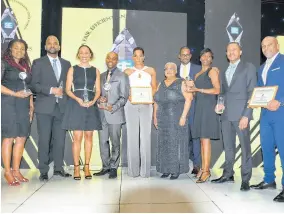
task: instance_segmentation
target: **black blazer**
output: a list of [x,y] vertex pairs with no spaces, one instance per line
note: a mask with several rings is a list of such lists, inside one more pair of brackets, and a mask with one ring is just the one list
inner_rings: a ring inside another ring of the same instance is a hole
[[63,59],[59,58],[61,65],[61,73],[59,81],[57,81],[56,77],[49,59],[48,56],[45,56],[40,58],[33,61],[32,68],[32,76],[31,87],[32,91],[36,94],[35,109],[35,113],[50,114],[53,112],[56,102],[56,98],[54,94],[50,94],[50,87],[59,87],[60,82],[63,81],[63,99],[58,99],[59,101],[60,112],[64,114],[67,97],[65,89],[67,74],[68,71],[71,66],[70,62]]

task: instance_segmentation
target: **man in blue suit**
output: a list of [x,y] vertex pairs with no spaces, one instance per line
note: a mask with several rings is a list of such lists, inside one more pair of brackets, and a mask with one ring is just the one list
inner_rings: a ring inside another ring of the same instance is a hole
[[262,108],[260,122],[260,137],[263,157],[264,169],[264,180],[256,185],[250,186],[255,189],[267,189],[269,188],[276,189],[275,176],[275,147],[277,147],[281,162],[283,175],[282,176],[282,189],[281,193],[274,198],[274,201],[280,202],[284,202],[284,133],[283,135],[284,127],[284,55],[279,53],[279,45],[277,39],[273,37],[265,37],[263,40],[261,45],[263,53],[267,59],[265,63],[260,67],[258,74],[258,84],[260,87],[265,86],[278,86],[278,90],[275,99],[268,103],[267,107]]
[[[179,57],[181,64],[177,69],[177,77],[182,78],[191,77],[189,78],[194,80],[196,74],[201,70],[201,66],[194,64],[190,62],[192,55],[190,49],[187,47],[182,47],[180,50],[179,54],[178,58]],[[193,123],[194,109],[194,100],[193,100],[191,105],[189,117],[189,134],[190,132],[189,140],[190,138],[189,146],[189,150],[190,158],[193,162],[194,167],[192,171],[192,174],[197,174],[201,167],[201,161],[200,140],[198,139],[192,139],[191,132]]]

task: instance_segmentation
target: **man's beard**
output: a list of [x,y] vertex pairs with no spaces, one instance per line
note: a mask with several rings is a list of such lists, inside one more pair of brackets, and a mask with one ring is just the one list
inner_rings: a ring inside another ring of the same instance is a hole
[[45,50],[48,52],[46,53],[53,54],[57,54],[59,51],[60,50],[52,49],[47,50],[49,49]]

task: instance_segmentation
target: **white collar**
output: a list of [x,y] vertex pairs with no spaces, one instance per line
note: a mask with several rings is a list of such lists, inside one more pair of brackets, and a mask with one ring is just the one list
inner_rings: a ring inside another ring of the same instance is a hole
[[268,63],[272,64],[276,57],[278,56],[279,52],[277,52],[274,56],[269,59],[266,60],[266,63]]
[[54,59],[59,60],[59,57],[58,56],[55,58],[52,57],[47,54],[48,57],[50,61],[53,61]]
[[181,67],[185,66],[189,67],[191,64],[191,62],[189,62],[189,63],[185,65],[183,64],[181,64]]

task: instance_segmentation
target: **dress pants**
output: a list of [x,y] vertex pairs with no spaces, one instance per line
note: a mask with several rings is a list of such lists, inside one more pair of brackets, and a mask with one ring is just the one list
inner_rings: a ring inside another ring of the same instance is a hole
[[152,121],[153,105],[149,104],[139,104],[133,105],[128,100],[125,106],[125,111],[127,131],[127,146],[128,168],[128,175],[132,177],[142,176],[143,177],[150,177],[151,159],[151,133]]
[[52,140],[52,147],[53,151],[52,151],[54,163],[54,170],[59,171],[63,170],[63,160],[64,156],[65,142],[66,130],[61,128],[61,123],[64,115],[60,112],[59,105],[55,104],[54,110],[52,114],[44,114],[36,113],[37,124],[38,136],[39,137],[38,144],[38,158],[39,162],[38,167],[40,173],[48,173],[49,169],[50,149],[51,138]]
[[[105,118],[102,121],[102,130],[99,131],[99,132],[100,154],[103,166],[103,169],[110,169],[112,168],[117,169],[119,165],[120,161],[120,144],[121,132],[122,124],[108,124]],[[110,150],[110,143],[108,142],[111,142],[111,153]]]
[[271,183],[275,181],[275,158],[276,154],[275,151],[275,147],[277,147],[281,162],[282,170],[282,185],[284,189],[284,132],[283,134],[284,128],[284,120],[282,117],[274,118],[270,118],[264,115],[261,119],[260,122],[260,138],[262,150],[264,167],[264,181],[267,183]]
[[241,171],[242,181],[245,182],[249,182],[251,178],[252,172],[252,158],[250,140],[250,129],[249,124],[246,129],[242,130],[239,129],[239,122],[237,121],[222,121],[221,123],[222,127],[222,131],[223,139],[225,154],[225,164],[223,174],[223,176],[228,177],[230,177],[234,175],[234,171],[233,169],[235,161],[236,149],[236,134],[237,134],[240,142],[241,148],[241,162],[242,160]]

